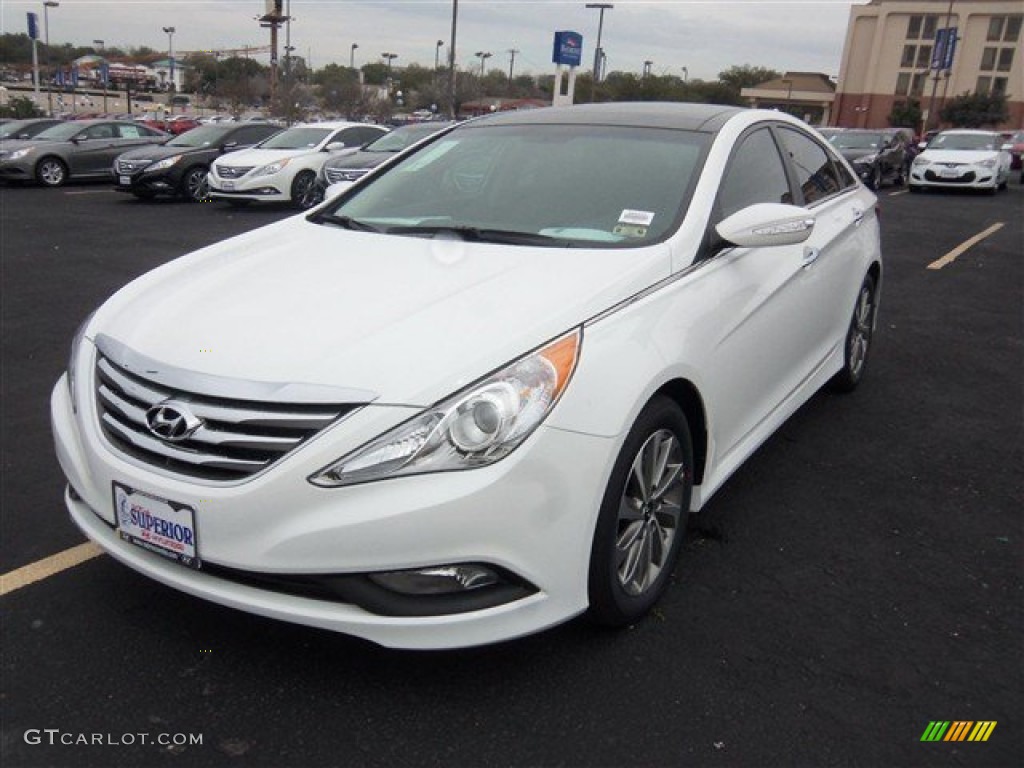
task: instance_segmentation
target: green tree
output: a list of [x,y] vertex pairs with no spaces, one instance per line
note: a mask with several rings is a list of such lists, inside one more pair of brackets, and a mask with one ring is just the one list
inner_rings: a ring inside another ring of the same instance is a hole
[[726,86],[733,95],[729,103],[740,104],[740,93],[743,88],[753,87],[765,82],[781,77],[781,73],[769,68],[745,64],[743,65],[733,66],[719,73],[718,81]]
[[899,101],[895,102],[888,117],[888,122],[891,127],[904,127],[916,129],[921,125],[923,115],[920,102],[916,98],[911,98],[905,101]]
[[42,116],[42,112],[36,108],[33,101],[27,97],[23,96],[14,96],[9,99],[8,104],[0,108],[0,116],[18,119],[24,119]]
[[979,93],[965,93],[950,100],[940,111],[940,117],[943,122],[958,128],[994,128],[1010,119],[1005,93]]

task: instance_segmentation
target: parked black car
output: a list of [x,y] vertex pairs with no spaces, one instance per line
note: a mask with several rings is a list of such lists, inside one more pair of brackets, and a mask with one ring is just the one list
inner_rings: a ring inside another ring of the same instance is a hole
[[317,177],[317,187],[320,200],[329,185],[343,181],[356,181],[378,165],[421,140],[454,124],[450,121],[432,121],[405,125],[395,129],[364,145],[355,153],[342,154],[328,159],[321,169]]
[[213,160],[227,152],[248,148],[279,132],[281,128],[269,123],[228,123],[201,126],[181,134],[161,146],[149,147],[124,153],[115,160],[113,170],[116,189],[147,200],[161,194],[177,195],[193,201],[200,201],[207,198],[206,175]]
[[834,135],[830,141],[853,166],[861,180],[871,189],[878,190],[887,180],[899,185],[905,184],[907,165],[907,140],[903,132],[894,130],[874,130],[848,129]]

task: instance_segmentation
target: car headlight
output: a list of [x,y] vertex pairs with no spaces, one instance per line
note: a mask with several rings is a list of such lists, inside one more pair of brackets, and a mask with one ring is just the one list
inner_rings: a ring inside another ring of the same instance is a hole
[[271,175],[277,173],[285,167],[289,163],[290,159],[289,157],[261,167],[255,170],[251,175],[254,176]]
[[979,162],[978,165],[988,168],[994,168],[998,165],[998,160],[995,156],[990,158],[986,159]]
[[182,159],[182,156],[172,156],[159,161],[150,166],[145,170],[149,171],[164,170],[171,167],[177,163]]
[[17,160],[24,157],[32,151],[35,147],[28,147],[30,148],[25,148],[11,152],[6,158],[8,160]]
[[67,374],[70,398],[73,412],[77,413],[77,402],[75,382],[75,375],[76,363],[78,359],[82,343],[85,337],[85,331],[95,312],[91,312],[83,321],[78,328],[73,338],[70,351],[67,368]]
[[510,454],[543,422],[568,384],[576,365],[582,339],[582,329],[578,328],[541,348],[524,356],[492,375],[453,395],[321,470],[309,478],[311,483],[325,487],[336,487],[407,475],[475,468],[492,464]]
[[924,166],[930,164],[931,160],[923,155],[919,155],[913,159],[913,166]]

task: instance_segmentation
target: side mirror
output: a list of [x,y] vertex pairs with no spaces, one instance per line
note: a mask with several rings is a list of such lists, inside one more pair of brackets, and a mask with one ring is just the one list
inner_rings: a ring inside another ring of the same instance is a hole
[[336,152],[342,149],[346,146],[344,142],[332,142],[325,146],[325,151],[330,152]]
[[715,228],[718,235],[726,242],[739,247],[767,247],[798,244],[807,240],[815,225],[815,217],[804,209],[796,206],[776,203],[758,203],[736,212],[719,223]]
[[922,141],[918,143],[917,147],[919,150],[923,150],[927,148],[928,142]]

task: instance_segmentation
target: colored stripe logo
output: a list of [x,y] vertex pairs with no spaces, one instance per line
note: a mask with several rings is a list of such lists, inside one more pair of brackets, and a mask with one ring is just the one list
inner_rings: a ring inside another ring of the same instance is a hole
[[976,742],[988,741],[998,721],[930,721],[919,741],[926,742],[936,742],[940,741],[955,742],[971,741]]

